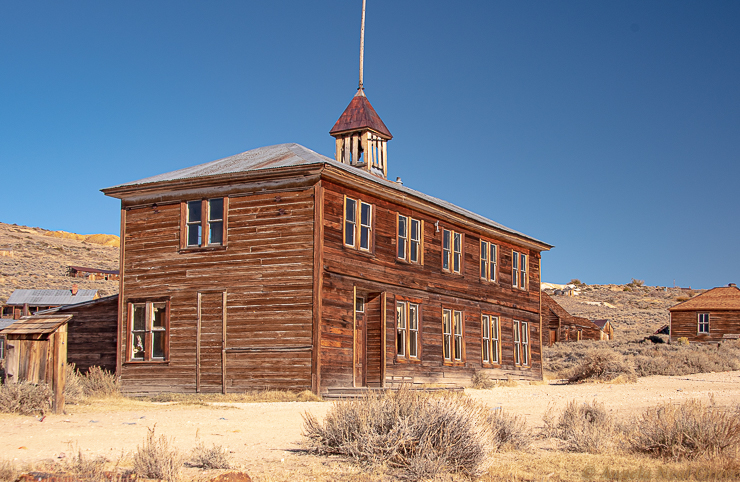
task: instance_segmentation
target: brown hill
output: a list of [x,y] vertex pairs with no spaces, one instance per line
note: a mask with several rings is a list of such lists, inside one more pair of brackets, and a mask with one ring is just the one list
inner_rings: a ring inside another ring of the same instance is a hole
[[102,280],[90,281],[80,278],[67,277],[67,270],[70,265],[112,270],[118,269],[119,261],[119,247],[109,245],[118,243],[118,237],[110,235],[75,235],[71,233],[61,234],[43,229],[0,223],[0,303],[5,303],[14,289],[69,289],[75,283],[82,289],[98,289],[101,297],[118,293],[118,281],[106,281]]

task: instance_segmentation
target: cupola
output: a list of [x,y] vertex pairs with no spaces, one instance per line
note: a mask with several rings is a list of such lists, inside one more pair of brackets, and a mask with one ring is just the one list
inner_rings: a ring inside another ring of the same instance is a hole
[[357,92],[329,133],[336,139],[336,146],[335,157],[336,161],[362,169],[383,178],[387,178],[387,142],[393,137],[370,103],[364,93],[363,78],[364,47],[365,0],[363,0],[361,31],[360,54],[359,86]]

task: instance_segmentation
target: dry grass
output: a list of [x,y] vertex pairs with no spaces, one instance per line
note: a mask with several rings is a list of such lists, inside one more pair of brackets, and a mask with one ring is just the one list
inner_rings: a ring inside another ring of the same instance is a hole
[[137,446],[137,450],[133,458],[133,468],[135,473],[144,477],[157,479],[161,479],[167,482],[172,482],[178,480],[183,462],[183,458],[180,452],[176,448],[172,446],[172,441],[163,435],[156,437],[155,432],[156,424],[154,428],[148,429],[148,433],[142,446]]
[[370,466],[385,466],[399,471],[405,477],[416,480],[433,478],[448,472],[471,475],[477,473],[485,456],[489,431],[482,421],[486,412],[486,407],[464,396],[445,392],[433,394],[403,389],[397,391],[360,399],[335,403],[327,414],[322,425],[312,414],[304,413],[305,447],[309,452],[321,455],[341,455]]
[[533,439],[531,431],[527,429],[526,419],[522,416],[513,415],[501,409],[490,410],[486,418],[486,421],[492,433],[491,444],[496,451],[507,450],[526,450],[530,448]]
[[189,466],[207,469],[227,469],[231,468],[230,454],[228,450],[219,445],[213,444],[210,448],[206,447],[204,443],[200,442],[194,448],[191,453],[188,463]]
[[323,401],[320,397],[307,390],[298,393],[285,390],[267,390],[259,391],[255,390],[242,393],[219,394],[215,393],[160,393],[152,396],[140,398],[143,401],[161,403],[165,403],[172,402],[180,404],[193,404],[226,403],[230,402],[235,403],[282,402],[310,402]]
[[689,400],[680,404],[665,404],[646,410],[634,424],[634,430],[630,438],[631,447],[636,451],[665,458],[677,459],[712,458],[728,454],[736,456],[740,447],[740,412],[736,409],[730,410],[696,400]]
[[92,366],[87,372],[83,374],[76,370],[74,364],[67,364],[66,369],[66,380],[64,392],[66,403],[75,404],[84,403],[91,399],[107,398],[120,396],[120,392],[115,379],[115,375],[97,366]]
[[52,393],[50,388],[45,384],[33,384],[26,382],[0,384],[0,412],[11,413],[16,413],[24,415],[43,415],[51,409],[51,403]]
[[63,468],[64,472],[75,476],[76,480],[90,480],[94,481],[105,480],[105,468],[108,461],[105,457],[98,457],[90,458],[83,455],[82,451],[78,449],[77,456],[73,457],[67,461]]
[[596,401],[589,403],[579,403],[571,400],[560,415],[556,415],[550,410],[545,414],[544,419],[545,426],[543,430],[543,435],[557,439],[561,442],[563,449],[570,452],[595,453],[603,453],[614,448],[617,442],[618,432],[614,419],[606,410],[603,404]]
[[20,471],[16,463],[10,460],[6,459],[0,459],[0,482],[13,482],[17,479],[20,474]]

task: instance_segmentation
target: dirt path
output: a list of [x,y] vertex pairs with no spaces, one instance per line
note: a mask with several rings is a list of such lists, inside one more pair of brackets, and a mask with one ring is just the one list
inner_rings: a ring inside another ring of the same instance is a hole
[[[114,461],[124,452],[133,452],[142,442],[149,428],[156,426],[156,432],[174,438],[175,445],[183,451],[191,450],[199,440],[208,445],[215,443],[228,448],[236,461],[257,472],[265,464],[303,465],[307,461],[298,451],[302,428],[302,414],[307,411],[322,419],[331,403],[227,403],[214,406],[157,404],[124,400],[86,406],[67,406],[67,415],[48,415],[42,422],[32,416],[0,415],[0,452],[4,457],[21,463],[45,460],[58,460],[62,453],[67,457],[80,450],[87,455],[102,455]],[[600,400],[619,417],[637,416],[644,408],[663,402],[676,402],[691,398],[708,399],[711,395],[719,405],[731,405],[740,400],[740,371],[675,377],[651,377],[639,379],[637,383],[620,385],[586,384],[571,386],[549,384],[467,391],[469,395],[488,404],[526,417],[533,427],[542,425],[542,416],[550,405],[559,408],[572,399],[584,401]]]

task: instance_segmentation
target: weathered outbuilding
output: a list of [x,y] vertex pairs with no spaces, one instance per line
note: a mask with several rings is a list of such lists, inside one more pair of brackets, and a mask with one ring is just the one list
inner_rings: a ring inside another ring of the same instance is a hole
[[601,331],[600,335],[600,339],[605,341],[614,340],[614,329],[611,323],[608,319],[600,319],[598,320],[591,320]]
[[601,328],[586,318],[571,315],[550,296],[546,293],[542,291],[541,312],[543,327],[543,343],[549,346],[557,342],[588,340],[603,340]]
[[669,308],[670,316],[670,342],[674,342],[680,338],[686,338],[689,342],[696,343],[719,342],[729,339],[740,339],[740,291],[735,284],[731,283],[726,287],[717,287],[700,294],[695,297]]

